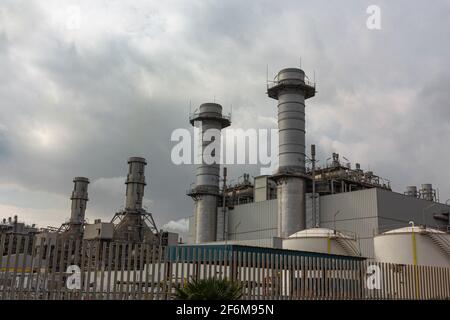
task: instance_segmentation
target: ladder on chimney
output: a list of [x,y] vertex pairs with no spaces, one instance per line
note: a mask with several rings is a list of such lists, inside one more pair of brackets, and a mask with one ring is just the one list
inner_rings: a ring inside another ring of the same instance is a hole
[[445,254],[450,261],[450,241],[442,234],[427,232],[426,235],[432,240],[434,244],[438,246],[443,253],[445,253]]
[[360,256],[360,252],[359,251],[353,244],[353,243],[346,239],[341,237],[333,237],[341,248],[349,255],[354,256]]

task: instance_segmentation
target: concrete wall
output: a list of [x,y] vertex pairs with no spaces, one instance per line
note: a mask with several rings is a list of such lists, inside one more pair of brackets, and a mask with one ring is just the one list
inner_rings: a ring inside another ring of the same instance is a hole
[[259,176],[254,179],[254,201],[257,202],[266,201],[268,197],[268,176]]
[[113,223],[100,222],[100,223],[91,224],[85,226],[84,237],[85,240],[104,239],[112,239],[113,237],[114,227]]

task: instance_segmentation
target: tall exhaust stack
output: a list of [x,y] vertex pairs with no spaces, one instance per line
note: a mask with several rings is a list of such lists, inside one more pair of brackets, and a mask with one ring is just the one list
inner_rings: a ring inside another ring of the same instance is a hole
[[142,202],[144,194],[144,189],[146,185],[145,176],[145,167],[147,163],[145,159],[140,157],[131,157],[128,161],[129,167],[129,171],[127,176],[126,185],[126,202],[125,209],[128,211],[135,211],[137,212],[142,209]]
[[85,219],[85,213],[87,205],[88,197],[88,189],[89,179],[84,177],[77,177],[73,179],[74,187],[71,198],[70,198],[72,202],[71,207],[71,215],[69,225],[69,233],[73,235],[82,235],[83,231],[83,227]]
[[306,209],[305,205],[306,191],[305,160],[305,100],[316,95],[315,85],[305,80],[305,74],[303,70],[296,68],[286,68],[279,72],[273,84],[267,88],[268,97],[278,100],[279,157],[279,167],[277,172],[274,176],[277,182],[278,214],[278,237],[286,238],[297,231],[306,229]]
[[130,157],[128,160],[128,172],[126,182],[126,197],[124,210],[116,213],[111,222],[118,222],[114,231],[114,239],[135,242],[153,242],[158,240],[159,232],[153,219],[152,215],[143,208],[143,204],[144,190],[146,185],[145,174],[145,167],[147,163],[145,159],[140,157]]
[[[196,186],[187,193],[192,197],[194,201],[196,228],[195,243],[201,243],[215,241],[216,239],[217,210],[219,197],[220,163],[208,164],[205,160],[205,156],[209,156],[207,147],[212,143],[211,138],[204,134],[211,129],[216,130],[219,134],[216,138],[220,141],[220,133],[222,129],[227,127],[231,124],[230,117],[222,115],[222,106],[216,103],[204,103],[199,108],[198,112],[190,115],[190,123],[195,127],[201,124],[201,130],[200,134],[202,143],[200,147],[202,159],[196,170]],[[220,152],[220,142],[219,143],[216,152]],[[220,157],[216,153],[214,157]]]

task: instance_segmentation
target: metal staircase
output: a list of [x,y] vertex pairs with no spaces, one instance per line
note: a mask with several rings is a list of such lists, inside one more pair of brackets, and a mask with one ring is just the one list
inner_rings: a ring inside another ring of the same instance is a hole
[[361,255],[359,251],[354,245],[352,242],[344,238],[340,237],[333,237],[332,239],[336,240],[336,241],[338,244],[348,255],[353,256],[359,256]]
[[450,242],[445,236],[445,234],[441,234],[437,233],[426,232],[425,234],[432,240],[434,244],[438,246],[443,253],[445,253],[449,260],[450,258]]

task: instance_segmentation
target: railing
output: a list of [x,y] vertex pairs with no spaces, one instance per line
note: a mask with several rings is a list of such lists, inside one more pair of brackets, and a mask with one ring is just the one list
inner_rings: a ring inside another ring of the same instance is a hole
[[30,237],[2,235],[0,241],[0,299],[72,299],[151,299],[155,300],[176,298],[175,289],[194,279],[215,278],[225,278],[240,282],[243,287],[243,300],[265,299],[450,299],[450,268],[403,265],[367,261],[357,258],[290,251],[265,250],[260,248],[239,246],[190,246],[164,247],[141,243],[58,240],[55,245],[47,247]]
[[[267,81],[267,89],[270,89],[279,85],[280,84],[284,83],[289,84],[292,80],[297,83],[298,83],[299,80],[295,79],[290,80],[286,79],[281,81],[275,80]],[[315,89],[316,87],[316,83],[311,81],[307,79],[304,79],[302,82],[306,85],[311,87]]]
[[202,194],[208,194],[219,195],[220,193],[218,189],[214,187],[208,186],[195,186],[195,185],[185,191],[187,195]]
[[[231,114],[221,114],[217,113],[217,118],[221,118],[226,120],[231,121]],[[197,118],[201,116],[201,113],[199,112],[193,112],[195,113],[190,113],[189,118],[190,121]]]

